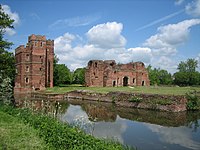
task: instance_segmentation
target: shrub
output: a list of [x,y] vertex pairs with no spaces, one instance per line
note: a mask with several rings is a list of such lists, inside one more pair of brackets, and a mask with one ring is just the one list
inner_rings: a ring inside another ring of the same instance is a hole
[[129,102],[133,102],[140,103],[142,100],[142,98],[136,96],[132,96],[129,100]]
[[191,91],[187,93],[186,92],[186,97],[188,101],[187,104],[187,110],[200,110],[200,99],[197,95],[197,91],[196,90],[192,90],[194,91]]
[[0,102],[8,105],[11,104],[12,100],[13,102],[13,88],[11,84],[11,79],[9,77],[3,78],[2,74],[0,72]]

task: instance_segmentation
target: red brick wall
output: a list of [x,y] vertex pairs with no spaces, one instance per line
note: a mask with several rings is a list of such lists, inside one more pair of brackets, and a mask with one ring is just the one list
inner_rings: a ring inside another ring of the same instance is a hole
[[86,69],[85,79],[86,83],[86,86],[101,86],[99,87],[108,86],[149,86],[150,84],[148,76],[148,73],[143,63],[142,62],[138,62],[125,64],[119,64],[117,65],[114,60],[105,61],[99,60],[90,60]]
[[16,66],[16,70],[17,74],[15,80],[15,90],[18,91],[27,91],[27,89],[31,90],[36,89],[43,89],[46,87],[53,87],[53,69],[54,49],[54,41],[52,40],[46,40],[45,36],[36,35],[32,35],[28,37],[28,42],[25,48],[23,45],[22,45],[17,48],[16,48],[15,52]]

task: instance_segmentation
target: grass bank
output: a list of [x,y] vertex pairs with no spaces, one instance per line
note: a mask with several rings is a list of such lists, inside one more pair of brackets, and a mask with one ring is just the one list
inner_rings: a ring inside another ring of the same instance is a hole
[[12,116],[7,113],[0,111],[0,149],[4,150],[11,149],[23,149],[36,150],[34,149],[43,150],[48,149],[50,148],[46,145],[45,141],[40,138],[37,131],[34,128],[27,125],[17,118]]
[[170,95],[184,95],[188,92],[192,90],[196,90],[198,94],[199,92],[200,94],[200,87],[159,87],[161,86],[156,87],[152,86],[148,87],[84,87],[77,85],[71,85],[63,87],[58,87],[48,88],[43,92],[56,93],[60,94],[68,92],[75,90],[85,90],[92,91],[100,93],[105,93],[117,91],[121,92],[125,92],[142,93],[153,94]]
[[[77,128],[74,128],[65,123],[62,123],[55,119],[41,114],[34,114],[26,109],[20,109],[2,106],[0,106],[0,114],[1,122],[0,127],[1,131],[0,140],[0,146],[5,147],[9,149],[59,149],[63,149],[85,150],[83,149],[92,150],[120,150],[127,149],[129,148],[122,145],[117,142],[109,141],[102,139],[98,139],[86,134]],[[16,145],[13,145],[13,141],[15,141]],[[46,144],[43,144],[43,139]],[[37,142],[33,145],[34,141]],[[22,135],[22,138],[18,137]],[[21,126],[18,128],[17,126]],[[24,143],[22,144],[22,140]]]

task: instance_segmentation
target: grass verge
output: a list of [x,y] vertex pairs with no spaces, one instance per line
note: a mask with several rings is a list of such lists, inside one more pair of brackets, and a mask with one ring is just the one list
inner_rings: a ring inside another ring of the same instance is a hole
[[44,92],[51,93],[56,93],[60,94],[76,90],[86,90],[101,93],[116,92],[114,91],[122,92],[126,92],[141,93],[154,94],[171,95],[185,95],[188,91],[192,90],[196,90],[199,94],[200,92],[200,87],[156,87],[152,86],[148,87],[85,87],[74,85],[71,86],[69,85],[70,86],[60,87],[47,88]]
[[4,150],[11,149],[23,149],[36,150],[34,149],[42,150],[49,149],[49,148],[46,144],[39,136],[37,130],[25,124],[17,118],[10,115],[4,112],[0,111],[0,149]]
[[[21,109],[13,108],[5,106],[0,106],[0,115],[4,116],[3,122],[6,122],[7,115],[11,117],[12,118],[8,119],[7,124],[10,124],[11,120],[15,120],[15,124],[19,123],[23,125],[24,122],[25,126],[33,128],[38,131],[39,137],[44,140],[49,147],[47,148],[50,149],[61,149],[86,150],[84,149],[91,150],[117,150],[130,149],[127,147],[122,145],[117,142],[110,141],[105,139],[98,139],[90,135],[88,135],[83,132],[77,128],[74,128],[65,123],[62,123],[55,119],[41,114],[34,114],[28,110],[26,109]],[[7,144],[4,142],[1,143],[1,146],[5,146],[9,147],[12,146],[12,140],[16,140],[17,142],[18,138],[17,135],[22,133],[26,134],[24,135],[30,134],[30,132],[34,132],[33,129],[29,131],[25,130],[24,129],[23,133],[20,127],[13,136],[11,135],[6,136],[6,134],[1,134],[1,140],[5,142],[5,139],[10,139],[11,142],[7,142]],[[32,143],[32,139],[28,139],[24,138],[23,140],[29,143]],[[30,148],[23,148],[23,146],[18,149],[31,149],[31,145]],[[11,126],[10,128],[15,128],[15,126]],[[1,125],[5,128],[6,125]],[[44,148],[42,147],[41,147],[42,150]],[[2,130],[4,130],[3,127]],[[12,148],[15,149],[17,148]]]

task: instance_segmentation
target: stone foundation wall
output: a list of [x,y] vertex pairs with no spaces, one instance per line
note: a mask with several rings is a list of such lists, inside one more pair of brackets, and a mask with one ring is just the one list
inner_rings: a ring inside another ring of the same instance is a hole
[[163,111],[176,112],[187,111],[186,106],[187,100],[185,96],[164,95],[152,94],[139,94],[131,93],[117,92],[101,93],[97,93],[89,91],[81,90],[76,90],[78,91],[74,91],[63,94],[54,94],[36,93],[32,93],[32,97],[39,98],[46,98],[49,100],[54,100],[58,101],[61,100],[68,100],[69,98],[73,98],[82,100],[86,100],[103,102],[107,102],[116,104],[117,106],[134,108],[145,109],[156,110]]

